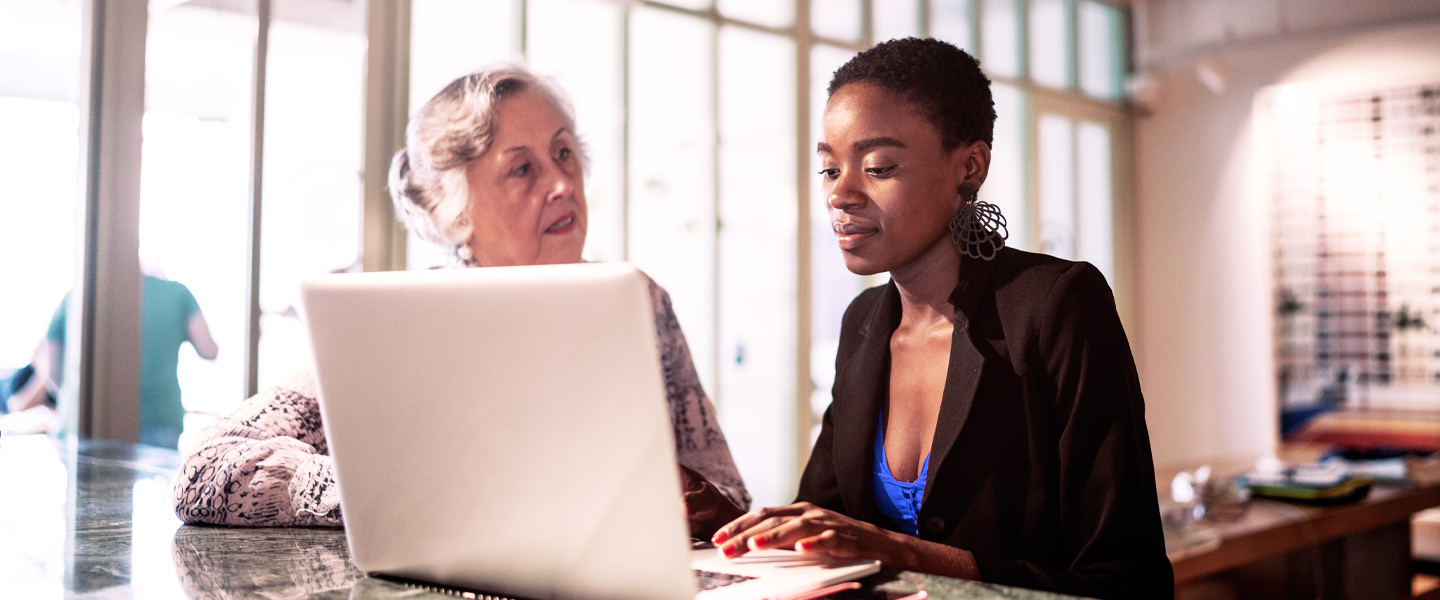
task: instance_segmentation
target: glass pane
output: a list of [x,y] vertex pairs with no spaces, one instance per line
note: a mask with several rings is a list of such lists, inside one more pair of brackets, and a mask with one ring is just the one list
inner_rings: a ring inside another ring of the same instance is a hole
[[630,260],[668,290],[706,391],[715,391],[716,354],[715,349],[715,168],[712,57],[714,29],[709,22],[667,11],[640,7],[631,12],[630,42],[629,139],[630,198],[629,225]]
[[[78,103],[82,28],[80,3],[62,0],[0,3],[0,141],[0,179],[7,183],[0,224],[0,278],[11,284],[0,313],[0,381],[10,378],[15,371],[29,365],[45,339],[51,319],[75,279],[76,215],[82,194],[78,175],[81,153]],[[51,537],[56,543],[10,543],[0,555],[9,564],[24,564],[23,558],[43,560],[47,569],[62,572],[60,535]],[[6,582],[17,597],[61,595],[60,588],[48,589],[49,577]],[[57,503],[54,522],[64,533]],[[40,359],[48,362],[48,351]],[[19,539],[27,539],[21,530]]]
[[796,225],[797,215],[794,106],[795,46],[791,39],[728,26],[719,32],[720,137],[720,310],[718,411],[737,464],[757,506],[781,505],[793,500],[796,327]]
[[834,72],[854,55],[853,51],[826,45],[816,45],[811,51],[810,128],[812,138],[806,145],[810,157],[807,174],[811,177],[809,205],[810,215],[809,227],[811,264],[811,334],[810,369],[814,386],[810,400],[816,425],[811,433],[811,442],[818,433],[819,419],[830,402],[842,316],[850,301],[870,284],[865,279],[850,272],[845,266],[832,229],[821,181],[817,174],[821,167],[819,157],[813,150],[823,134],[821,123],[827,98],[826,89]]
[[[469,0],[412,0],[410,43],[410,81],[409,104],[412,113],[443,87],[458,77],[497,61],[518,59],[520,55],[519,0],[494,0],[482,3]],[[532,2],[533,17],[546,17],[546,3]]]
[[6,314],[0,318],[0,371],[10,371],[30,364],[37,343],[43,338],[51,318],[74,279],[75,224],[73,218],[80,192],[76,179],[79,156],[78,110],[75,100],[41,99],[0,94],[0,134],[7,142],[0,146],[0,174],[8,183],[13,199],[5,204],[4,218],[0,220],[0,253],[10,258],[0,263],[0,275],[13,282],[24,282],[24,293],[13,293],[6,296]]
[[1067,25],[1067,0],[1029,0],[1029,42],[1030,76],[1037,84],[1057,88],[1064,88],[1070,85],[1069,67],[1070,29]]
[[1114,286],[1113,207],[1110,130],[1104,126],[1091,122],[1081,122],[1077,128],[1078,206],[1077,257],[1095,265]]
[[1076,259],[1075,226],[1074,125],[1070,119],[1056,115],[1042,114],[1038,123],[1040,208],[1039,212],[1040,252],[1068,259]]
[[1079,53],[1078,59],[1080,86],[1085,93],[1102,98],[1116,98],[1120,94],[1122,41],[1120,23],[1120,13],[1117,8],[1087,0],[1082,0],[1078,6]]
[[1030,243],[1024,179],[1027,138],[1024,134],[1025,95],[1018,87],[996,82],[991,85],[997,115],[992,148],[992,160],[987,179],[981,190],[980,198],[998,206],[1006,218],[1009,237],[1006,243],[1011,247],[1029,250],[1033,249]]
[[930,31],[931,36],[948,42],[974,55],[976,50],[972,24],[973,10],[973,0],[931,0]]
[[[413,114],[436,93],[455,78],[492,63],[519,58],[520,53],[520,24],[518,0],[499,0],[481,3],[470,0],[411,0],[410,68],[409,113]],[[406,264],[407,269],[424,269],[446,264],[449,250],[427,242],[407,231]]]
[[1016,12],[1016,0],[984,0],[982,14],[982,66],[987,74],[1005,77],[1015,77],[1020,74],[1018,20]]
[[921,0],[872,0],[872,38],[875,43],[906,37],[917,37],[921,35]]
[[295,313],[300,279],[326,273],[359,269],[362,208],[361,184],[363,132],[364,72],[365,68],[364,4],[315,4],[326,9],[322,19],[292,20],[279,13],[270,27],[264,149],[260,306],[262,312],[258,383],[262,388],[287,378],[309,361],[307,337]]
[[[750,22],[760,25],[772,27],[787,27],[794,23],[795,5],[795,0],[718,0],[717,7],[720,13],[727,17]],[[821,4],[824,0],[818,0],[816,4]]]
[[[863,11],[859,0],[813,0],[811,6],[812,13],[811,18],[813,31],[816,36],[826,38],[847,41],[854,41],[860,38],[862,30]],[[786,57],[782,60],[793,61],[793,58]]]
[[590,161],[586,170],[585,189],[588,206],[588,229],[584,255],[587,260],[607,261],[624,260],[623,152],[624,146],[622,48],[623,8],[611,2],[599,0],[532,0],[527,11],[527,51],[529,65],[540,74],[554,77],[569,96],[576,114],[578,134],[585,145]]
[[[188,347],[179,351],[178,373],[184,407],[194,413],[185,420],[186,432],[195,433],[210,418],[228,413],[243,398],[245,335],[247,330],[246,279],[248,258],[254,42],[257,23],[252,6],[240,11],[215,9],[188,4],[151,12],[147,31],[145,116],[143,126],[140,218],[141,269],[150,275],[183,283],[194,296],[219,351],[215,361],[204,361]],[[141,399],[142,416],[147,404],[165,396],[145,393]]]

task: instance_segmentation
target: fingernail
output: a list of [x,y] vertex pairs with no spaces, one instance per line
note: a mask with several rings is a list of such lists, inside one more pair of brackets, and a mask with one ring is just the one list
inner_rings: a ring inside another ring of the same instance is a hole
[[727,533],[723,529],[715,533],[712,537],[712,543],[716,544],[720,544],[724,542],[728,537]]
[[813,545],[813,543],[808,541],[803,541],[796,544],[798,549],[802,551],[809,550]]
[[750,538],[749,545],[752,550],[758,550],[762,548],[762,546],[766,539],[764,535],[757,535]]
[[733,556],[737,551],[736,545],[732,542],[721,547],[721,550],[725,557],[729,557]]

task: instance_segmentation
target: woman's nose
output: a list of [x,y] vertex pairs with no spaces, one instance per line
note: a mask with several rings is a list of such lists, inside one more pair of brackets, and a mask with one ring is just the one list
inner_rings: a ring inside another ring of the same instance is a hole
[[569,197],[573,192],[576,186],[575,178],[580,176],[577,174],[572,174],[561,168],[550,168],[551,181],[548,184],[548,189],[545,197],[547,202],[553,201]]
[[863,194],[853,185],[850,177],[843,173],[838,176],[827,197],[827,204],[832,208],[839,210],[854,208],[864,203],[865,199]]

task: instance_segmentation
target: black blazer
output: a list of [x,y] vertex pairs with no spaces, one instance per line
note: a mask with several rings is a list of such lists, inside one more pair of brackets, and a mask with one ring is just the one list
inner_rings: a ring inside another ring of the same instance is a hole
[[[932,445],[924,498],[918,516],[921,538],[974,552],[982,581],[1105,598],[1173,598],[1173,571],[1164,550],[1151,452],[1136,368],[1107,283],[1094,266],[1006,248],[992,261],[962,259],[959,283],[950,297],[956,321],[944,394]],[[898,527],[876,508],[871,484],[875,423],[888,394],[889,342],[902,316],[899,294],[894,282],[862,292],[850,305],[843,319],[832,400],[800,484],[798,498],[892,530]]]

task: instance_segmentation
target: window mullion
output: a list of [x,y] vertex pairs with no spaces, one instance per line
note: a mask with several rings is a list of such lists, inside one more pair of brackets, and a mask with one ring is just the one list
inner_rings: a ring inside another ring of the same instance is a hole
[[721,250],[721,185],[720,94],[720,23],[718,17],[718,9],[711,8],[712,15],[708,31],[710,36],[709,44],[710,92],[711,179],[712,259],[710,277],[713,310],[710,323],[710,337],[713,347],[711,371],[714,375],[712,397],[718,399],[723,398],[723,387],[720,364],[723,353],[720,321],[722,313],[721,272],[722,265]]
[[82,6],[84,57],[88,61],[86,85],[81,101],[85,185],[77,227],[79,243],[74,283],[66,312],[65,375],[58,401],[66,422],[79,436],[134,442],[139,439],[140,329],[129,325],[139,322],[142,313],[138,234],[146,40],[149,12],[144,0],[111,1],[91,0]]
[[272,2],[268,0],[257,0],[257,30],[252,84],[253,94],[251,106],[251,157],[249,206],[247,212],[249,220],[247,231],[248,235],[249,255],[247,266],[245,328],[243,369],[244,385],[244,397],[250,397],[258,393],[258,370],[261,308],[259,300],[261,271],[261,238],[263,207],[263,171],[266,81]]
[[[808,145],[812,138],[810,110],[811,58],[815,41],[809,26],[811,18],[811,0],[796,0],[796,24],[794,31],[797,64],[795,69],[796,177],[796,289],[794,430],[794,464],[791,474],[802,473],[811,451],[810,432],[817,422],[810,402],[814,391],[814,380],[811,372],[813,287],[811,262],[810,209],[812,179],[808,168],[810,157]],[[873,12],[867,8],[862,14],[864,39],[871,39]]]
[[1063,0],[1064,28],[1068,32],[1066,52],[1066,89],[1076,93],[1084,93],[1079,88],[1079,36],[1077,0]]

